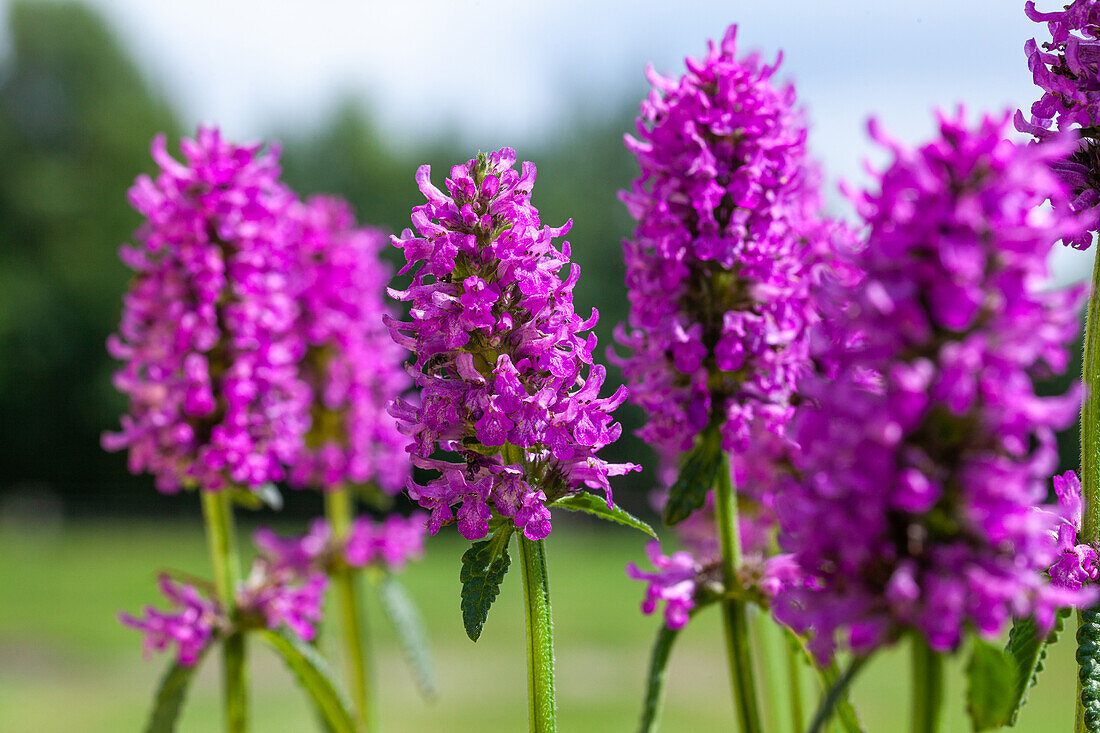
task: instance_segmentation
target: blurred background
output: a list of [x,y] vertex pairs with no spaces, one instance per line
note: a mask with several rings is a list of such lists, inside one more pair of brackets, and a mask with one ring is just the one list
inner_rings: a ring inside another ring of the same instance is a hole
[[[647,87],[644,65],[675,75],[731,22],[739,23],[741,48],[786,54],[780,76],[794,81],[811,120],[811,148],[823,164],[830,210],[847,214],[835,181],[867,182],[862,161],[884,159],[866,143],[864,120],[874,113],[897,138],[917,143],[931,132],[934,106],[996,112],[1029,106],[1035,96],[1021,46],[1045,30],[1025,18],[1021,2],[932,0],[918,4],[788,1],[780,10],[770,2],[483,2],[318,0],[305,7],[238,0],[38,2],[0,0],[0,731],[113,731],[139,728],[163,660],[142,661],[137,634],[118,627],[113,615],[154,600],[154,570],[170,565],[202,574],[206,567],[194,496],[158,496],[149,478],[127,475],[124,456],[102,452],[98,436],[116,427],[125,402],[112,390],[104,343],[117,321],[128,274],[115,253],[139,222],[124,196],[135,175],[153,170],[147,144],[157,131],[177,139],[200,123],[219,124],[231,139],[280,141],[286,181],[301,194],[331,191],[350,200],[361,221],[400,232],[419,197],[412,175],[420,163],[431,162],[438,183],[454,163],[507,144],[540,168],[533,198],[547,224],[575,220],[569,239],[583,274],[576,290],[577,310],[600,309],[599,343],[610,346],[613,326],[626,318],[620,243],[632,226],[615,193],[628,185],[637,168],[620,142]],[[622,577],[624,563],[642,558],[643,541],[622,531],[581,524],[563,526],[550,541],[556,595],[563,730],[630,730],[639,710],[646,657],[656,621],[637,612],[643,588]],[[430,707],[419,704],[403,669],[385,678],[385,730],[420,730],[444,720],[448,730],[520,730],[525,724],[519,583],[510,581],[476,648],[462,635],[457,606],[459,541],[449,535],[429,544],[429,558],[406,573],[437,646],[443,697]],[[690,628],[676,654],[665,731],[728,728],[733,722],[714,618]],[[313,721],[277,662],[257,659],[257,730],[299,730]],[[1070,716],[1071,649],[1062,645],[1021,726],[1041,731]],[[858,688],[871,730],[903,730],[895,689],[908,683],[888,655]],[[187,730],[210,730],[218,716],[215,665],[208,665],[183,723]],[[1059,249],[1052,257],[1053,284],[1086,278],[1093,254]],[[632,434],[641,416],[623,406],[624,437],[606,457],[650,464],[650,453]],[[617,501],[644,515],[654,474],[646,470],[616,484]],[[316,496],[295,493],[282,515],[244,519],[282,522],[290,530],[320,509]],[[399,665],[394,642],[379,630],[379,665]],[[1079,463],[1076,430],[1062,437],[1064,467]],[[1043,384],[1043,390],[1062,391],[1079,371],[1079,348],[1069,377]],[[964,730],[960,699],[951,700],[952,730]]]

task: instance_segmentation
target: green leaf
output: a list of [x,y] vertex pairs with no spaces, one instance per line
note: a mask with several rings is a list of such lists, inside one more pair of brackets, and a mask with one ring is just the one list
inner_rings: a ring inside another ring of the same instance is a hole
[[178,660],[171,665],[161,681],[155,698],[152,712],[145,729],[146,733],[171,733],[175,730],[177,721],[183,705],[187,691],[200,663],[205,656],[205,650],[191,666],[182,665]]
[[1005,651],[1013,660],[1016,666],[1015,686],[1012,694],[1014,707],[1007,725],[1013,726],[1017,721],[1021,709],[1026,704],[1029,691],[1038,681],[1038,676],[1043,670],[1048,645],[1056,642],[1060,633],[1063,629],[1065,620],[1070,614],[1070,609],[1063,609],[1057,614],[1054,627],[1048,635],[1040,636],[1033,618],[1019,619],[1015,621],[1009,636]]
[[463,554],[460,580],[462,584],[460,604],[464,627],[469,638],[476,642],[480,636],[490,608],[499,593],[499,587],[510,565],[507,547],[513,528],[507,524],[499,528],[491,539],[476,542]]
[[672,646],[679,635],[680,629],[671,629],[662,623],[652,649],[641,721],[638,729],[640,733],[650,733],[656,730],[663,700],[667,669]]
[[267,507],[277,511],[281,510],[283,506],[283,500],[281,494],[275,484],[268,482],[252,489],[234,488],[230,489],[230,495],[233,502],[238,505],[251,510],[258,510]]
[[587,513],[615,523],[636,529],[657,540],[657,537],[653,529],[646,523],[615,504],[609,507],[606,500],[590,493],[582,491],[577,493],[567,495],[556,501],[552,506],[559,507],[567,510]]
[[401,583],[393,576],[387,575],[378,586],[380,599],[384,611],[397,633],[404,655],[412,670],[421,693],[428,699],[434,699],[438,692],[434,670],[423,624],[419,611]]
[[1001,727],[1010,723],[1017,709],[1016,699],[1013,693],[1017,683],[1017,667],[1013,657],[998,646],[979,638],[974,638],[970,658],[966,669],[968,680],[967,707],[974,731],[981,731]]
[[316,649],[289,633],[274,630],[262,629],[255,632],[278,652],[310,697],[321,717],[334,733],[355,733],[355,719],[349,704],[334,682],[326,662]]
[[671,486],[663,517],[665,523],[671,526],[683,521],[693,512],[704,505],[708,492],[714,487],[722,462],[721,436],[716,426],[709,426],[698,438],[696,444],[683,458],[680,473],[675,483]]

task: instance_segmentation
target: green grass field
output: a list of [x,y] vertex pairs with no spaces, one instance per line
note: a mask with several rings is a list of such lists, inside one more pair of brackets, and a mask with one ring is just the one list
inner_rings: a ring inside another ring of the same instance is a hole
[[[139,635],[116,622],[119,609],[135,612],[156,599],[154,571],[165,566],[208,575],[204,541],[199,526],[145,523],[93,522],[68,525],[59,533],[0,531],[0,730],[9,733],[91,733],[141,730],[155,686],[168,660],[164,657],[142,658]],[[422,702],[392,632],[374,605],[370,610],[381,731],[513,732],[527,729],[522,599],[517,567],[510,573],[477,645],[464,635],[458,609],[458,560],[465,544],[454,534],[431,539],[426,560],[411,565],[401,578],[422,610],[431,640],[441,689],[435,702]],[[637,611],[643,588],[623,575],[625,563],[643,558],[644,537],[614,526],[557,526],[547,547],[555,621],[560,730],[565,733],[631,731],[636,726],[649,650],[657,622]],[[694,620],[673,652],[663,732],[734,730],[718,617],[710,610]],[[273,654],[255,644],[251,647],[253,732],[316,730],[315,718],[288,673]],[[857,679],[855,699],[869,732],[907,730],[909,681],[905,654],[895,651],[880,655]],[[1057,645],[1016,731],[1068,731],[1072,726],[1073,675],[1072,641]],[[202,669],[182,717],[181,731],[217,731],[221,724],[218,659],[211,655]],[[944,731],[966,731],[961,662],[950,667]],[[775,677],[779,700],[768,709],[776,733],[789,729],[784,679]]]

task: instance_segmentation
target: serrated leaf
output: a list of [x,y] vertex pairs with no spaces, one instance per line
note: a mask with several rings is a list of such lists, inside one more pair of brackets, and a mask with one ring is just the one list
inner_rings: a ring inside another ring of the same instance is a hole
[[672,647],[679,634],[680,629],[671,629],[662,623],[651,651],[650,665],[647,678],[646,691],[641,720],[638,729],[640,733],[650,733],[656,730],[663,700],[665,684],[667,675],[667,667]]
[[417,683],[423,695],[430,700],[437,696],[437,684],[427,638],[419,611],[401,583],[392,576],[386,576],[378,586],[380,600],[384,611],[397,633],[403,653],[413,672]]
[[1014,692],[1014,710],[1007,725],[1015,726],[1021,709],[1026,704],[1029,691],[1038,681],[1038,675],[1042,672],[1048,646],[1056,642],[1064,627],[1064,621],[1071,613],[1070,609],[1061,609],[1056,616],[1054,628],[1044,637],[1038,636],[1036,624],[1032,618],[1019,619],[1014,622],[1005,650],[1013,659],[1017,667],[1016,685]]
[[320,716],[334,733],[355,733],[355,719],[348,702],[334,682],[326,661],[315,648],[287,632],[265,629],[255,632],[279,654],[312,700]]
[[998,646],[979,638],[974,638],[971,653],[966,669],[968,681],[967,698],[967,708],[974,731],[982,731],[1009,725],[1017,708],[1014,692],[1017,681],[1017,667],[1013,657]]
[[721,436],[717,428],[710,426],[702,433],[694,446],[683,458],[678,478],[670,488],[663,516],[665,523],[671,526],[679,523],[705,504],[707,494],[714,487],[722,462]]
[[657,540],[657,537],[653,529],[646,523],[620,507],[616,505],[608,506],[608,502],[603,498],[587,492],[582,491],[574,494],[567,495],[556,501],[552,506],[559,507],[571,511],[582,512],[596,516],[602,519],[636,529]]
[[173,663],[163,677],[158,688],[150,718],[145,729],[146,733],[173,733],[189,687],[200,663],[205,656],[205,650],[191,666],[182,665],[178,660]]
[[490,608],[498,595],[500,585],[510,565],[510,558],[507,551],[507,545],[513,530],[507,525],[499,528],[491,539],[476,542],[463,554],[460,580],[462,584],[460,605],[464,627],[469,638],[476,642],[480,636]]

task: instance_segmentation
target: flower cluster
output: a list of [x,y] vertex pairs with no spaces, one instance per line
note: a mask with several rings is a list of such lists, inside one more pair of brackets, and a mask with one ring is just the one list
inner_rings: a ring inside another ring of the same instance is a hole
[[281,537],[269,529],[258,529],[252,538],[265,563],[279,573],[289,573],[304,576],[314,573],[327,573],[340,556],[349,566],[358,568],[373,564],[381,565],[391,571],[400,571],[408,561],[423,557],[427,518],[423,513],[417,512],[406,518],[392,514],[380,523],[365,517],[359,517],[353,522],[345,542],[341,544],[336,541],[326,520],[314,520],[307,534],[299,537]]
[[817,316],[809,291],[813,276],[811,232],[803,230],[818,204],[816,178],[805,151],[806,129],[791,85],[779,87],[772,80],[779,64],[766,65],[756,53],[737,60],[734,25],[718,45],[712,43],[704,60],[687,60],[687,73],[675,81],[646,70],[654,89],[641,106],[637,139],[627,136],[626,145],[636,156],[642,172],[622,198],[638,225],[624,249],[631,312],[628,330],[619,330],[618,340],[633,352],[622,364],[632,400],[645,410],[649,420],[639,434],[658,449],[675,453],[690,448],[696,435],[714,420],[720,427],[725,451],[745,450],[757,425],[781,436],[793,413],[792,396],[799,378],[810,366],[808,329]]
[[1061,521],[1058,525],[1058,549],[1060,553],[1057,560],[1048,570],[1053,585],[1073,590],[1079,590],[1086,584],[1096,582],[1100,577],[1100,569],[1096,550],[1089,544],[1077,544],[1077,534],[1081,527],[1083,506],[1080,481],[1074,471],[1068,471],[1061,476],[1054,476],[1053,483],[1058,501],[1058,508],[1061,515]]
[[777,504],[783,549],[793,552],[807,580],[781,590],[775,605],[777,617],[797,630],[811,632],[814,652],[823,659],[832,655],[839,635],[853,650],[862,653],[894,638],[903,628],[918,628],[935,650],[955,649],[967,624],[986,636],[999,634],[1011,617],[1034,614],[1042,625],[1052,620],[1054,608],[1081,603],[1083,595],[1050,584],[1044,573],[1056,560],[1057,509],[1037,510],[1046,497],[1046,482],[1055,461],[1054,431],[1073,422],[1081,391],[1054,398],[1036,397],[1030,377],[1037,372],[1065,370],[1068,344],[1076,337],[1082,288],[1043,291],[1047,255],[1056,240],[1076,234],[1077,221],[1062,207],[1069,195],[1048,164],[1061,153],[1057,146],[1019,146],[1004,138],[1008,118],[985,117],[971,130],[960,111],[956,118],[939,117],[939,139],[913,151],[883,137],[872,122],[871,135],[891,149],[895,161],[879,176],[880,190],[852,197],[869,230],[861,257],[867,281],[835,315],[837,330],[850,335],[835,349],[835,374],[800,386],[820,408],[800,410],[792,433],[802,450],[792,453],[799,476]]
[[[388,321],[395,341],[416,354],[412,373],[421,394],[418,406],[398,398],[391,409],[402,430],[415,441],[410,448],[414,465],[440,473],[424,485],[408,481],[409,494],[431,513],[429,528],[433,534],[457,515],[459,530],[468,540],[485,537],[493,511],[512,519],[530,540],[541,539],[551,531],[548,503],[583,486],[612,493],[607,478],[636,468],[629,464],[610,464],[595,455],[622,431],[610,414],[625,398],[624,388],[608,398],[598,398],[606,369],[592,362],[595,334],[584,334],[596,324],[597,314],[583,320],[574,311],[572,290],[580,271],[574,263],[563,282],[558,273],[570,262],[568,242],[558,250],[552,241],[566,232],[571,223],[559,228],[543,227],[530,196],[537,170],[528,161],[516,172],[514,151],[506,148],[453,167],[444,193],[431,184],[429,166],[421,166],[415,178],[428,201],[412,210],[415,233],[407,229],[392,241],[404,251],[407,263],[400,273],[416,270],[410,288],[390,294],[411,304],[411,322]],[[458,458],[457,463],[431,457],[437,446]]]
[[159,490],[172,492],[187,484],[217,491],[228,483],[251,486],[285,477],[285,464],[294,460],[309,422],[309,392],[296,367],[306,348],[294,327],[299,314],[287,274],[293,270],[293,194],[279,183],[275,154],[261,152],[258,145],[238,146],[226,142],[216,130],[202,128],[195,139],[182,141],[185,165],[168,156],[163,135],[155,139],[151,151],[161,170],[155,179],[141,176],[130,191],[130,203],[148,219],[137,235],[140,245],[121,249],[122,259],[137,272],[126,297],[119,332],[108,341],[111,355],[126,362],[114,376],[114,385],[130,399],[130,414],[122,418],[122,432],[103,436],[107,450],[129,449],[130,471],[154,473]]
[[270,565],[261,559],[255,563],[249,577],[238,591],[236,601],[240,613],[245,617],[253,617],[268,628],[275,629],[285,625],[306,641],[310,641],[315,637],[317,624],[321,621],[323,601],[329,576],[319,571],[301,574],[280,569]]
[[356,228],[350,207],[340,199],[316,195],[297,207],[295,214],[300,223],[297,270],[300,313],[297,329],[307,348],[300,371],[313,392],[311,428],[305,437],[305,449],[290,470],[292,485],[329,488],[345,482],[363,483],[371,480],[390,494],[402,490],[410,468],[404,452],[407,441],[386,411],[387,403],[411,384],[402,367],[403,351],[390,338],[381,318],[390,312],[383,299],[391,271],[377,256],[389,240],[381,231],[367,227]]
[[194,587],[173,582],[166,574],[161,574],[157,580],[162,593],[174,610],[167,612],[161,611],[151,606],[146,607],[144,618],[137,618],[125,613],[119,614],[119,619],[123,624],[144,632],[144,645],[147,650],[165,651],[171,645],[176,645],[179,662],[186,667],[194,665],[212,640],[217,629],[224,620],[216,603],[207,599]]
[[[1033,1],[1027,0],[1025,11],[1030,20],[1046,23],[1053,38],[1040,46],[1033,38],[1025,43],[1025,52],[1035,84],[1043,90],[1043,95],[1030,108],[1030,120],[1026,119],[1022,111],[1016,111],[1015,128],[1033,135],[1040,140],[1050,140],[1059,133],[1072,130],[1083,138],[1078,147],[1063,159],[1051,164],[1074,194],[1068,205],[1073,212],[1083,212],[1091,223],[1088,229],[1095,231],[1100,225],[1100,150],[1097,146],[1100,120],[1100,73],[1097,68],[1100,57],[1100,3],[1095,0],[1074,0],[1062,10],[1048,13],[1038,12]],[[1077,248],[1088,248],[1092,241],[1092,231],[1083,231],[1064,241]]]

